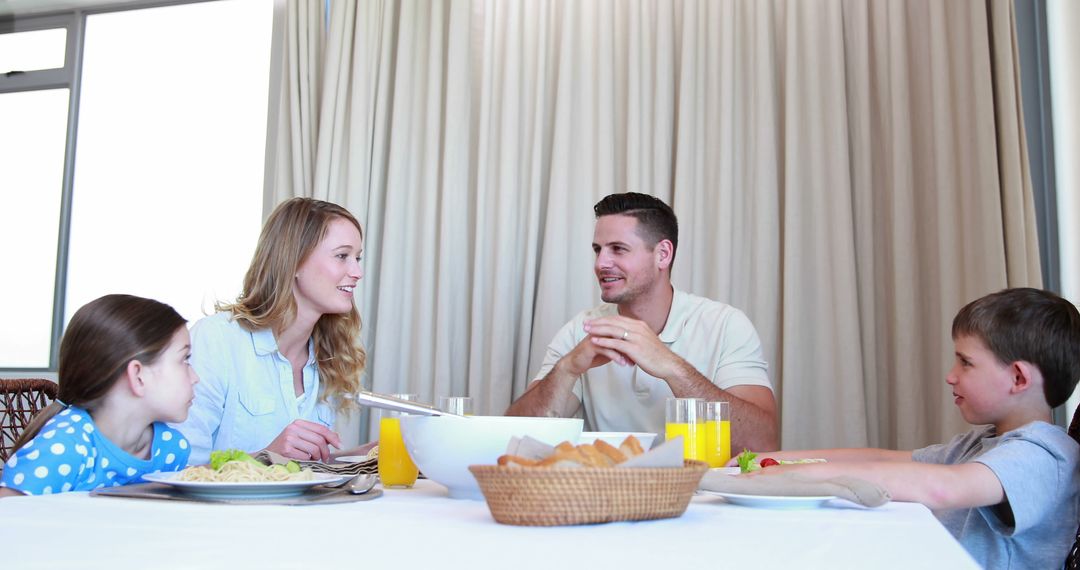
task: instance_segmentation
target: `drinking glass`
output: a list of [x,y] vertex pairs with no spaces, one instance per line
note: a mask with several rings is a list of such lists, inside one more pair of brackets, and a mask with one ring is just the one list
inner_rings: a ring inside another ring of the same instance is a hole
[[[378,467],[379,478],[384,488],[412,488],[418,476],[418,469],[408,454],[401,434],[400,417],[407,414],[400,412],[385,410],[380,410],[380,425]],[[416,401],[418,397],[414,394],[393,394],[397,398],[410,401]]]
[[472,414],[472,398],[464,396],[440,396],[438,399],[438,409],[445,412],[463,416]]
[[706,442],[705,435],[705,424],[703,416],[704,409],[704,402],[697,398],[670,398],[666,400],[665,421],[665,438],[669,440],[677,436],[683,436],[684,458],[705,461]]
[[705,459],[711,467],[723,467],[731,459],[731,436],[730,403],[721,401],[704,402],[705,411],[704,415],[705,421]]

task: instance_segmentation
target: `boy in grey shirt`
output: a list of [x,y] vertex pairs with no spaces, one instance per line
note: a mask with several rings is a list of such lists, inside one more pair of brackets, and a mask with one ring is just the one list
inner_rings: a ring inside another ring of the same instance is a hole
[[1080,314],[1071,303],[1045,290],[1006,289],[969,303],[955,317],[952,329],[956,358],[954,366],[946,378],[963,418],[978,427],[945,443],[911,451],[872,449],[842,449],[768,453],[773,458],[825,457],[830,463],[773,467],[759,472],[761,476],[775,475],[797,468],[800,474],[823,478],[846,474],[875,482],[888,489],[894,500],[920,502],[930,507],[941,522],[982,566],[993,569],[1061,568],[1077,533],[1080,445],[1061,428],[1050,423],[1052,409],[1064,403],[1080,379]]

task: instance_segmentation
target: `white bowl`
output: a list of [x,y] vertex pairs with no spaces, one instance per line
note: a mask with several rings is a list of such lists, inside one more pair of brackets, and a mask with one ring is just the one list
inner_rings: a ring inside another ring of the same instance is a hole
[[468,470],[469,465],[494,465],[500,455],[504,454],[512,436],[528,436],[553,446],[564,441],[577,442],[583,426],[582,419],[572,418],[478,416],[461,417],[453,416],[408,416],[401,419],[402,436],[408,453],[423,474],[428,478],[448,488],[450,498],[484,499],[475,478]]
[[657,435],[656,433],[642,432],[582,432],[578,440],[578,444],[589,444],[593,443],[597,440],[602,440],[611,445],[617,447],[624,441],[627,436],[632,435],[638,439],[644,450],[648,451]]

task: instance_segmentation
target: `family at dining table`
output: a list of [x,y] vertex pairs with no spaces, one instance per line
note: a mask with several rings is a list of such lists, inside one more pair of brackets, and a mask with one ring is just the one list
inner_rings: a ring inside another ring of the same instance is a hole
[[[1080,445],[1051,421],[1051,409],[1065,402],[1080,378],[1080,315],[1070,302],[1044,290],[1011,288],[972,301],[955,316],[952,332],[957,360],[945,379],[964,420],[976,427],[946,443],[912,451],[853,449],[772,452],[778,448],[777,405],[758,335],[746,315],[732,306],[675,289],[670,278],[678,247],[678,223],[672,208],[653,196],[630,192],[609,195],[595,205],[594,268],[603,303],[574,317],[552,338],[538,372],[524,393],[510,405],[506,415],[579,416],[589,430],[663,432],[665,401],[673,396],[725,401],[732,407],[732,447],[768,451],[773,458],[822,457],[827,463],[769,468],[751,476],[774,477],[792,471],[812,480],[851,475],[882,485],[896,500],[924,502],[980,563],[991,568],[1060,568],[1080,521]],[[329,461],[338,455],[363,453],[376,442],[346,451],[333,427],[339,414],[353,409],[367,355],[360,343],[361,324],[353,293],[362,274],[363,231],[355,216],[335,203],[296,197],[279,205],[265,223],[239,297],[187,329],[186,322],[168,304],[129,295],[106,295],[77,310],[60,345],[58,397],[24,430],[0,477],[0,496],[49,494],[140,482],[142,475],[207,462],[210,451],[220,449],[269,450],[294,459]]]

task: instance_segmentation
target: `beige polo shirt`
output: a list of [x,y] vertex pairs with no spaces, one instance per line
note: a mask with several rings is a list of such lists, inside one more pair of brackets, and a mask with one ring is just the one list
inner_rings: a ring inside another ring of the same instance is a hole
[[[729,305],[680,291],[675,289],[668,319],[660,336],[661,341],[721,389],[742,385],[764,386],[772,389],[762,352],[760,340],[752,323],[741,311]],[[584,418],[586,431],[634,431],[658,433],[663,438],[665,401],[674,395],[665,381],[654,377],[637,367],[609,363],[590,370],[575,382],[574,392],[581,404],[576,415]],[[560,329],[549,345],[541,367],[534,379],[542,380],[560,358],[571,351],[586,335],[583,328],[584,320],[618,314],[615,304],[603,304],[579,314]]]

